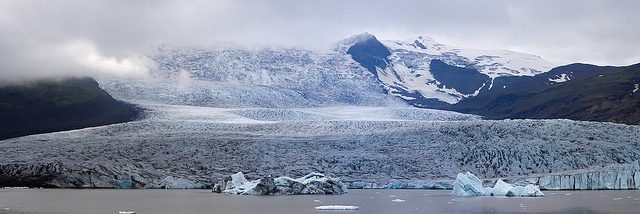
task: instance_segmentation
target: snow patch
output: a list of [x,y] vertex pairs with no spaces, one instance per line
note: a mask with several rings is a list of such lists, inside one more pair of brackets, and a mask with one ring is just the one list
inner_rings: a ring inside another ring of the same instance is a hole
[[547,79],[552,82],[559,83],[565,82],[571,80],[570,77],[566,74],[560,74],[560,76],[556,75],[557,78],[553,79],[551,78]]

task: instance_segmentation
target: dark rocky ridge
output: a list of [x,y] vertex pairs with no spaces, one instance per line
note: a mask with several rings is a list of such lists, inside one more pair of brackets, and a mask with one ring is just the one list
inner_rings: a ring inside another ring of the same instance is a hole
[[364,34],[361,39],[354,44],[347,50],[347,54],[351,55],[354,60],[364,67],[370,72],[377,78],[377,68],[383,68],[387,67],[389,63],[387,58],[391,55],[391,52],[379,41],[372,35],[368,34]]
[[140,109],[131,104],[115,100],[106,92],[98,87],[98,83],[90,78],[71,78],[62,80],[46,80],[18,85],[7,85],[0,87],[0,140],[10,138],[34,134],[69,130],[131,121],[139,115]]
[[[514,89],[482,94],[462,101],[450,108],[451,110],[482,115],[492,119],[553,119],[558,118],[589,121],[612,122],[628,124],[640,124],[640,92],[633,93],[635,84],[640,84],[640,64],[620,68],[591,66],[580,64],[576,64],[553,69],[552,73],[528,78],[531,81],[520,81],[519,87],[513,86]],[[583,74],[570,81],[553,84],[541,84],[546,77],[560,71],[572,71]]]

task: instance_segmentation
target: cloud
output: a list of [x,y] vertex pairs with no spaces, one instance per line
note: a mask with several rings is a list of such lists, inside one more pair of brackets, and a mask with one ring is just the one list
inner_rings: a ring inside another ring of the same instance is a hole
[[85,70],[98,72],[96,73],[100,75],[111,75],[117,77],[143,77],[147,75],[149,71],[154,65],[152,61],[144,56],[130,56],[126,58],[122,58],[108,57],[101,54],[93,44],[87,41],[76,41],[65,45],[59,50],[64,58],[69,60],[73,63],[80,66]]
[[555,1],[550,0],[524,1],[490,0],[485,1],[463,0],[379,0],[334,0],[312,1],[280,0],[189,0],[177,1],[163,0],[153,1],[97,0],[93,1],[73,0],[48,1],[44,0],[0,0],[0,79],[5,80],[72,75],[113,75],[119,77],[138,76],[154,67],[143,56],[148,55],[162,45],[175,46],[210,46],[227,40],[245,44],[326,49],[339,40],[361,32],[369,32],[383,39],[403,39],[419,35],[428,35],[444,43],[456,46],[489,49],[510,49],[539,55],[556,64],[576,62],[622,65],[640,62],[640,30],[635,25],[640,16],[635,10],[640,7],[640,1],[630,0],[605,1],[591,0],[578,0]]

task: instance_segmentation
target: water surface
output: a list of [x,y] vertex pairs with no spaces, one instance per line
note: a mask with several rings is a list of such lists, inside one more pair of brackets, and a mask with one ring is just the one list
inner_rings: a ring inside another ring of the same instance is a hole
[[[270,213],[277,214],[318,213],[322,214],[333,213],[488,213],[638,213],[640,209],[640,191],[633,190],[625,191],[545,191],[545,198],[517,198],[495,197],[457,198],[450,196],[450,191],[426,190],[352,190],[346,195],[263,196],[245,196],[214,194],[207,190],[84,190],[58,189],[0,189],[0,214],[63,213],[79,214],[96,213],[116,213],[121,210],[132,210],[140,214],[184,214],[207,213]],[[322,205],[353,205],[361,207],[356,211],[320,211],[313,208]]]

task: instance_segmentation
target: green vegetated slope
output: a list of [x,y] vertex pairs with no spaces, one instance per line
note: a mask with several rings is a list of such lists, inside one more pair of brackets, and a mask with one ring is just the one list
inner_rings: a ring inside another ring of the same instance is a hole
[[0,139],[3,139],[33,134],[66,130],[82,128],[129,121],[135,119],[140,110],[130,104],[115,100],[106,92],[98,87],[98,83],[90,78],[71,78],[62,80],[44,80],[28,83],[0,86]]

